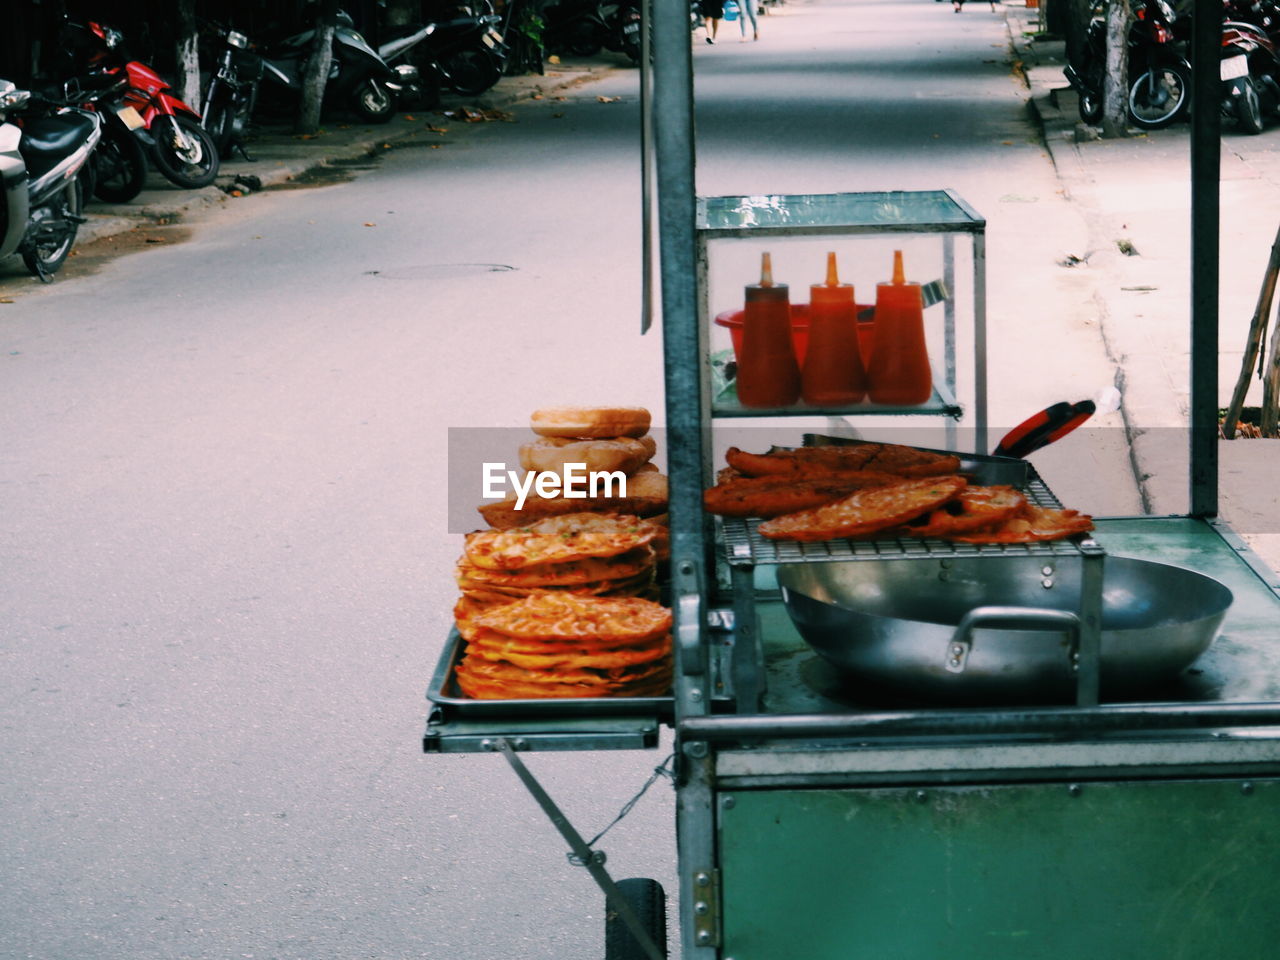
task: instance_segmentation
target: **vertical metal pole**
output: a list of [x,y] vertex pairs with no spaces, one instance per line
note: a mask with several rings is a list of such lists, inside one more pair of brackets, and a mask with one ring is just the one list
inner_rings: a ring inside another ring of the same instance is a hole
[[973,234],[974,302],[974,345],[975,359],[974,366],[975,452],[981,455],[988,454],[987,345],[986,310],[987,300],[986,277],[985,232],[979,230]]
[[716,960],[716,938],[699,929],[695,876],[710,876],[715,866],[712,763],[706,744],[682,744],[679,724],[686,718],[707,713],[710,693],[705,643],[701,643],[706,567],[704,521],[701,499],[705,453],[704,419],[708,404],[705,394],[706,333],[698,322],[695,222],[695,157],[692,58],[688,0],[653,0],[654,108],[660,265],[670,496],[671,557],[676,628],[677,668],[675,675],[676,744],[682,762],[677,783],[676,833],[681,886],[680,915],[683,960]]
[[655,78],[654,103],[661,272],[672,564],[678,659],[676,694],[678,713],[705,713],[707,700],[705,645],[695,643],[701,628],[705,549],[701,495],[703,483],[705,335],[697,321],[692,61],[686,0],[654,0],[654,32]]
[[[947,298],[944,302],[944,375],[946,384],[951,395],[959,401],[955,339],[956,317],[955,280],[955,235],[949,233],[943,235],[943,280],[947,293]],[[948,418],[945,425],[946,448],[955,450],[957,441],[956,419]]]
[[642,236],[641,267],[642,273],[641,334],[647,333],[652,325],[654,317],[653,292],[653,197],[652,193],[653,171],[653,126],[652,93],[653,75],[651,49],[652,0],[641,0],[641,43],[640,88],[642,212]]
[[1194,4],[1192,41],[1191,190],[1191,285],[1189,462],[1190,466],[1190,514],[1199,517],[1216,516],[1218,495],[1217,390],[1219,266],[1220,92],[1219,70],[1223,0],[1199,0]]

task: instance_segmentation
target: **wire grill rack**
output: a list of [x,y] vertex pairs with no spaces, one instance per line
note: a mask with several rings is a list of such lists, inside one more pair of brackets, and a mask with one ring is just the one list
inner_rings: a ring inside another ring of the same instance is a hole
[[[765,538],[758,533],[759,519],[718,518],[727,561],[731,566],[746,565],[901,558],[952,558],[979,556],[1037,556],[1048,557],[1079,556],[1099,548],[1091,537],[1081,536],[1063,540],[1014,544],[974,544],[954,543],[934,538],[892,537],[870,540],[839,539],[813,542],[777,541]],[[1059,509],[1062,504],[1032,467],[1028,466],[1027,480],[1022,489],[1030,501],[1038,506]]]

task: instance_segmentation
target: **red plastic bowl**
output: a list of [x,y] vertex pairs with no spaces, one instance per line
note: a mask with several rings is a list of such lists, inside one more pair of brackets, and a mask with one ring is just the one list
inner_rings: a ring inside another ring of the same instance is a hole
[[[790,308],[793,346],[799,364],[803,364],[807,349],[809,333],[809,304],[792,304]],[[740,309],[721,312],[714,319],[715,324],[729,329],[734,353],[736,359],[741,348],[743,332],[742,325],[744,311]],[[873,344],[874,330],[874,320],[866,321],[859,320],[858,325],[858,335],[861,354],[864,365],[869,358]],[[873,310],[873,305],[856,305],[856,311],[860,314],[868,310]]]

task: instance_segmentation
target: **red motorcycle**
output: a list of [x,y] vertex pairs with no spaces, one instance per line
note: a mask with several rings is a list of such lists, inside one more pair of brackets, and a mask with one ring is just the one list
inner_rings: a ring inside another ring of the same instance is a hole
[[125,80],[119,99],[110,106],[111,111],[147,148],[159,171],[176,186],[191,189],[203,187],[213,182],[219,170],[219,154],[210,136],[201,124],[199,113],[172,94],[172,87],[150,67],[138,61],[128,59],[122,52],[123,38],[119,31],[99,23],[91,22],[85,24],[68,24],[72,47],[87,52],[86,65],[90,72]]

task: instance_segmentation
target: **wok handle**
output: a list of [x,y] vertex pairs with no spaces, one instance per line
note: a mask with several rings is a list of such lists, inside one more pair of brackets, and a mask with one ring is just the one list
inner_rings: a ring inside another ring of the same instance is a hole
[[1045,608],[991,605],[977,607],[969,611],[961,620],[947,646],[945,665],[947,672],[958,673],[964,672],[973,643],[973,633],[978,627],[998,624],[1028,628],[1048,627],[1066,629],[1071,635],[1071,643],[1068,653],[1069,664],[1074,671],[1076,656],[1079,648],[1082,628],[1080,619],[1074,612]]

